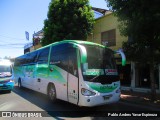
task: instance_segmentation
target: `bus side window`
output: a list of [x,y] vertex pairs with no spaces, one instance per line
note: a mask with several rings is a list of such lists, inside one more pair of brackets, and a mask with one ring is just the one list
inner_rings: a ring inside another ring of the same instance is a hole
[[20,64],[20,60],[21,59],[17,58],[15,60],[14,66],[19,66]]
[[53,46],[51,50],[50,60],[50,64],[55,65],[56,65],[62,69],[66,71],[67,71],[68,67],[68,51],[67,53],[68,49],[68,45],[66,44],[61,44],[63,45]]
[[75,76],[78,76],[78,71],[77,62],[77,58],[76,49],[71,49],[69,52],[69,59],[68,68],[68,72]]
[[25,55],[21,57],[20,58],[20,62],[19,60],[20,64],[21,65],[26,64],[27,63],[26,58],[28,56]]
[[57,51],[52,54],[51,55],[50,64],[55,65],[66,71],[68,70],[68,56],[66,52],[67,51]]
[[36,63],[37,57],[37,52],[38,54],[37,50],[36,52],[31,53],[27,55],[28,60],[27,58],[28,64],[32,64]]
[[38,59],[37,62],[40,63],[47,63],[48,61],[49,51],[49,47],[47,48],[45,48],[39,51]]
[[53,46],[51,50],[50,60],[50,64],[53,65],[55,65],[75,76],[79,76],[78,75],[77,60],[76,49],[72,48],[72,46],[66,46],[62,45],[64,46]]

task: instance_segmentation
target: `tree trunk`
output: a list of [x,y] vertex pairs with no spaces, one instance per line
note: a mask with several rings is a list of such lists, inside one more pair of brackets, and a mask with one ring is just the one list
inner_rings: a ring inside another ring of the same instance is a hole
[[151,100],[153,103],[156,99],[156,90],[155,86],[154,73],[154,63],[152,63],[154,62],[150,63],[150,73],[151,87]]

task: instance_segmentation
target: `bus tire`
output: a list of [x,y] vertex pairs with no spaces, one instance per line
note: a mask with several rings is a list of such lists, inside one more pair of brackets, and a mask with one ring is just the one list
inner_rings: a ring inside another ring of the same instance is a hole
[[48,91],[48,96],[51,101],[54,102],[56,101],[56,92],[55,85],[51,83],[48,85],[48,89],[47,93]]
[[18,87],[21,88],[22,88],[21,79],[19,77],[18,82]]

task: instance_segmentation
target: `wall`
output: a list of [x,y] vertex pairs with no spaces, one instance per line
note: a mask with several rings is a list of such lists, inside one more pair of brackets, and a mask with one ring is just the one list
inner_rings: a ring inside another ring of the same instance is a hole
[[114,29],[116,29],[116,46],[109,47],[112,49],[116,50],[120,48],[122,48],[122,43],[123,41],[127,41],[128,38],[126,37],[121,36],[118,28],[118,22],[116,17],[115,16],[114,17],[112,13],[108,13],[108,14],[100,18],[99,18],[95,21],[94,28],[92,34],[88,36],[87,40],[90,41],[98,43],[102,44],[101,43],[101,34],[102,32]]

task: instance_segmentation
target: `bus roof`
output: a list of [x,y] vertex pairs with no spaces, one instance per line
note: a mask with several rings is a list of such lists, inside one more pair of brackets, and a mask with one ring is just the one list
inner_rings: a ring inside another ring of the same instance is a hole
[[77,40],[65,40],[61,41],[55,42],[46,46],[42,47],[36,50],[39,50],[45,48],[49,46],[56,45],[64,43],[71,43],[75,44],[73,43],[78,44],[82,44],[95,45],[103,47],[105,47],[105,46],[100,44],[87,41]]
[[[50,46],[58,45],[63,43],[67,43],[78,44],[82,44],[91,45],[95,45],[103,47],[105,47],[105,46],[100,44],[87,41],[77,40],[65,40],[61,41],[55,42],[40,48],[34,51],[24,54],[25,55],[29,54],[36,51],[43,49]],[[22,56],[24,55],[22,55],[17,57],[18,58]]]

